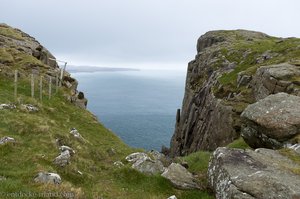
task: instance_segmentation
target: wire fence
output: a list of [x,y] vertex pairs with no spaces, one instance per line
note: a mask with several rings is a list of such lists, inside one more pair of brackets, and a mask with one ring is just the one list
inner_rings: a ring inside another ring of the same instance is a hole
[[23,96],[30,97],[34,99],[38,99],[41,103],[45,98],[50,99],[57,93],[59,89],[62,85],[62,80],[64,71],[62,69],[49,71],[45,71],[47,72],[42,74],[32,70],[31,74],[22,70],[18,70],[6,69],[5,72],[6,73],[5,78],[8,84],[12,84],[13,88],[12,91],[15,102],[17,102],[19,97]]

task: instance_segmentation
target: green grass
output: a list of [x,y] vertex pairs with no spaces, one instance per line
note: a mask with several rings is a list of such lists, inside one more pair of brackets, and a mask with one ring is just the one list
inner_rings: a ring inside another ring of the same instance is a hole
[[[246,71],[249,74],[254,74],[257,68],[262,65],[276,64],[292,60],[296,60],[300,59],[300,48],[298,47],[300,44],[300,39],[295,38],[291,38],[283,40],[284,41],[278,43],[279,39],[273,37],[269,37],[262,40],[258,40],[251,42],[246,41],[242,40],[237,41],[233,44],[232,49],[228,50],[224,47],[221,51],[224,56],[231,62],[237,62],[237,67],[231,72],[227,73],[223,75],[219,78],[219,82],[224,85],[229,84],[236,86],[237,74],[242,71]],[[256,58],[260,56],[269,49],[273,53],[278,53],[278,55],[262,63],[256,63]],[[243,53],[247,50],[251,52],[245,57],[243,57]]]
[[7,52],[6,48],[0,48],[0,63],[10,63],[14,61],[13,56],[9,53]]
[[[190,172],[198,176],[198,180],[202,187],[208,187],[207,174],[209,162],[211,156],[211,152],[205,151],[197,151],[199,152],[192,153],[187,156],[179,158],[182,159],[179,161],[183,161],[187,162],[189,166],[188,169]],[[196,192],[192,192],[188,193],[191,194],[182,198],[185,198],[209,198],[213,198],[211,194],[209,193],[209,189],[207,189],[207,191],[202,193],[198,193],[198,196]]]
[[284,148],[279,150],[280,154],[281,154],[287,157],[297,164],[299,165],[299,167],[287,167],[287,169],[294,173],[298,175],[300,175],[300,159],[300,155],[293,150],[292,149]]
[[246,143],[242,137],[239,138],[235,140],[231,143],[227,145],[228,148],[232,148],[243,149],[250,149],[251,147]]
[[10,27],[8,27],[0,26],[0,35],[1,35],[11,38],[19,40],[24,40],[21,33]]
[[[69,91],[61,88],[58,93],[53,95],[51,100],[48,99],[45,91],[42,103],[37,98],[33,99],[30,97],[30,83],[28,79],[24,78],[19,78],[18,89],[18,100],[15,102],[14,95],[13,77],[10,78],[1,76],[0,81],[0,103],[15,103],[18,108],[14,110],[1,110],[0,115],[0,137],[7,136],[13,137],[18,141],[13,144],[0,145],[0,176],[4,176],[8,179],[1,182],[0,192],[10,193],[18,191],[29,192],[41,192],[45,190],[57,192],[70,191],[74,192],[80,198],[94,198],[98,197],[111,198],[122,198],[124,194],[130,198],[166,198],[174,194],[179,198],[212,198],[207,192],[195,190],[189,191],[176,190],[169,181],[159,176],[148,176],[137,172],[126,165],[125,168],[118,169],[113,166],[113,162],[124,159],[127,155],[141,149],[133,149],[124,144],[122,140],[108,130],[98,122],[94,115],[87,111],[76,107],[65,99],[64,94]],[[55,142],[55,138],[60,138],[63,143],[73,148],[77,152],[71,160],[71,164],[63,168],[55,166],[52,162],[59,152]],[[33,183],[33,178],[40,171],[45,171],[54,172],[60,174],[63,181],[60,186],[53,186]],[[19,102],[33,104],[39,107],[40,111],[36,113],[28,113],[20,110],[20,106]],[[85,143],[77,141],[69,133],[71,127],[76,127],[86,141]],[[196,166],[197,163],[193,166],[192,162],[200,159],[191,156],[186,158],[191,164],[192,172],[204,172],[205,166]],[[108,151],[112,148],[116,151],[116,155],[110,155]],[[204,156],[207,165],[208,154]],[[78,174],[79,170],[83,175]],[[43,86],[47,89],[47,84]]]

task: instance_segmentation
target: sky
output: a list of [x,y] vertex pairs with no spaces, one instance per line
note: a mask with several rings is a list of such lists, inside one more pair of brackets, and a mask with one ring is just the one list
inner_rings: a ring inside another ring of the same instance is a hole
[[196,44],[198,37],[210,30],[243,29],[261,31],[273,36],[284,37],[300,37],[300,27],[298,23],[300,16],[300,0],[294,0],[83,0],[25,0],[0,0],[1,9],[0,16],[0,22],[19,28],[36,38],[43,45],[58,59],[66,61],[72,65],[87,65],[107,67],[159,68],[181,69],[185,70],[189,61],[193,59],[196,53]]

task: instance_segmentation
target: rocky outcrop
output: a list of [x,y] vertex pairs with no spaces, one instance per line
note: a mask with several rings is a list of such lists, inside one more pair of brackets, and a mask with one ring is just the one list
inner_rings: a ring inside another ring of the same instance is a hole
[[[14,75],[14,70],[18,69],[19,73],[17,74],[21,77],[27,77],[30,73],[38,76],[42,75],[47,82],[49,82],[50,77],[55,80],[57,76],[60,77],[61,72],[59,67],[54,56],[43,46],[34,38],[18,29],[13,28],[5,24],[0,24],[0,75],[8,76],[12,78]],[[80,98],[79,92],[77,91],[77,87],[78,83],[76,79],[72,78],[66,70],[63,74],[63,77],[61,81],[61,85],[69,89],[69,91],[66,96],[68,99],[76,105],[82,108],[86,108],[87,100],[84,98]],[[57,81],[52,81],[53,87],[56,82]]]
[[180,189],[200,189],[200,187],[197,182],[193,175],[184,167],[181,165],[177,163],[173,163],[160,175],[163,177],[171,181],[172,184],[176,187]]
[[264,98],[271,94],[275,94],[280,92],[284,92],[297,95],[300,95],[300,90],[298,87],[300,84],[300,79],[296,78],[300,76],[300,66],[298,66],[286,63],[282,63],[282,64],[263,66],[259,68],[253,78],[253,88],[256,101]]
[[210,162],[208,171],[209,183],[214,192],[217,199],[295,199],[300,197],[300,180],[299,175],[295,172],[300,169],[300,165],[276,151],[268,149],[245,150],[222,148],[218,148],[214,153]]
[[287,94],[288,93],[279,93],[274,95],[270,95],[267,97],[255,103],[248,106],[241,115],[242,119],[243,117],[244,124],[242,128],[242,135],[245,141],[253,148],[258,148],[262,147],[267,148],[274,148],[272,149],[280,148],[284,146],[284,144],[291,143],[290,140],[300,134],[299,130],[300,126],[300,97]]
[[271,37],[263,33],[243,30],[237,30],[235,31],[212,31],[205,34],[199,38],[197,45],[197,54],[194,60],[188,64],[185,92],[183,101],[181,111],[177,112],[175,130],[171,140],[170,151],[165,149],[163,150],[171,156],[185,155],[200,150],[206,150],[213,151],[218,147],[227,145],[240,136],[242,123],[240,115],[248,105],[266,97],[271,94],[275,94],[281,92],[285,92],[294,95],[300,95],[300,86],[299,82],[300,76],[300,68],[296,54],[300,53],[299,41],[294,38],[286,39]]

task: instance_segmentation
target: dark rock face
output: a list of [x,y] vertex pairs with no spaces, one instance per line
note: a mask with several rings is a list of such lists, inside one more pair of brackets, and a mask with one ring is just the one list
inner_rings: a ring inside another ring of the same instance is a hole
[[245,141],[253,148],[257,148],[261,147],[274,149],[282,147],[285,142],[299,134],[300,122],[300,97],[287,94],[288,93],[279,93],[274,95],[270,95],[267,97],[255,103],[248,106],[241,115],[242,119],[243,117],[244,124],[242,128],[242,135]]
[[[299,50],[298,46],[299,41],[287,41],[284,45],[279,46],[286,41],[279,38],[275,39],[263,33],[243,30],[237,30],[235,31],[211,31],[200,37],[197,44],[197,54],[194,60],[189,63],[187,72],[185,93],[182,105],[181,112],[177,111],[175,131],[172,137],[170,146],[170,156],[176,156],[185,155],[200,150],[207,150],[212,151],[221,146],[225,146],[240,136],[241,132],[242,124],[240,115],[248,105],[253,103],[270,95],[282,92],[300,96],[300,65],[292,62],[286,63],[281,61],[286,59],[286,53],[294,52],[287,57],[293,57]],[[269,140],[272,146],[280,147],[283,142],[273,139],[263,138]],[[281,51],[285,44],[293,46],[287,51]],[[255,134],[250,129],[244,129],[244,133],[248,130],[250,134]],[[275,49],[269,49],[270,42],[272,44]],[[261,48],[264,42],[266,45],[263,50]],[[278,44],[277,40],[283,42]]]
[[210,187],[214,190],[216,199],[288,199],[300,198],[300,178],[296,173],[290,172],[295,169],[299,169],[299,165],[288,158],[282,155],[277,151],[268,149],[246,150],[222,148],[218,148],[214,153],[210,162],[208,172]]

